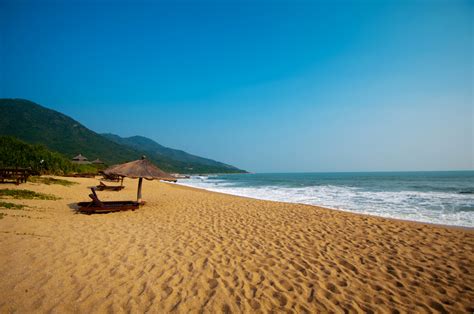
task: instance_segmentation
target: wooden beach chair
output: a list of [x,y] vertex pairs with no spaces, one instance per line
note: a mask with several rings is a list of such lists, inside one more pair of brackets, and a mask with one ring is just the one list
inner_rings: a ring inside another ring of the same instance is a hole
[[6,181],[11,181],[18,185],[21,183],[26,183],[32,171],[28,168],[3,168],[1,169],[0,170],[0,182],[3,183]]
[[95,190],[102,191],[119,191],[123,189],[124,187],[123,185],[117,186],[113,186],[107,185],[101,181],[100,181],[99,185],[95,187]]
[[102,171],[99,171],[99,174],[102,175],[103,178],[102,179],[106,181],[117,182],[118,182],[122,181],[122,185],[123,183],[123,177],[117,176],[119,175],[107,174]]
[[138,209],[140,204],[138,202],[130,201],[100,201],[95,191],[95,188],[91,188],[92,193],[88,196],[93,200],[90,202],[79,202],[78,204],[79,208],[78,211],[84,213],[88,214],[97,213],[106,213],[119,211],[132,210]]
[[94,173],[76,173],[74,174],[66,174],[62,176],[67,177],[85,178],[95,178],[96,174]]

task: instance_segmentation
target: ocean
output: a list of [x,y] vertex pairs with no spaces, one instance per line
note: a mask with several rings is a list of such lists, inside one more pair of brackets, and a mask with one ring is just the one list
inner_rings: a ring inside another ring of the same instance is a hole
[[316,205],[352,212],[399,219],[431,223],[469,227],[474,227],[474,171],[447,171],[445,172],[399,172],[335,173],[270,173],[193,176],[189,179],[179,180],[179,184],[235,195],[259,199]]

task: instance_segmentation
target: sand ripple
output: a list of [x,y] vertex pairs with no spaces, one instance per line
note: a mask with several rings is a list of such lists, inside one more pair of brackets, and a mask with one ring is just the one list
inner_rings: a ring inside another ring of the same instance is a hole
[[[474,312],[474,231],[389,220],[300,205],[251,200],[156,182],[145,182],[143,195],[149,204],[138,211],[88,216],[74,213],[68,204],[87,199],[86,187],[97,182],[90,179],[75,179],[81,185],[72,187],[36,185],[29,183],[20,187],[62,196],[60,201],[14,201],[31,206],[28,211],[0,210],[7,215],[0,222],[0,277],[0,312],[8,312],[166,312],[189,313],[289,312],[298,313],[331,312],[410,312]],[[122,192],[99,192],[103,199],[133,199],[136,181],[126,180],[127,188]]]

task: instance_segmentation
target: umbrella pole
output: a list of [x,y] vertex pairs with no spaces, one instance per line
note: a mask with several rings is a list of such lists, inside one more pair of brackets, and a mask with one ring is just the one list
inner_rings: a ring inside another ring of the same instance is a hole
[[137,197],[137,202],[140,203],[141,203],[142,199],[141,191],[142,187],[142,182],[143,178],[139,178],[138,186]]

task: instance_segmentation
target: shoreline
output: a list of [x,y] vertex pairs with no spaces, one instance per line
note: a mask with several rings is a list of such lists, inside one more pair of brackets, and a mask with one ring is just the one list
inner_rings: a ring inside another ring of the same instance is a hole
[[423,224],[447,228],[459,229],[469,231],[474,231],[474,227],[444,224],[435,223],[413,220],[381,216],[379,216],[374,214],[360,213],[353,211],[344,209],[332,208],[321,205],[310,204],[294,202],[289,202],[273,200],[256,198],[256,197],[245,196],[227,193],[219,191],[209,190],[205,188],[197,187],[176,183],[166,183],[170,184],[204,191],[226,195],[254,200],[272,202],[286,204],[295,204],[320,208],[352,214],[357,215],[370,216],[368,217],[378,218],[410,223]]

